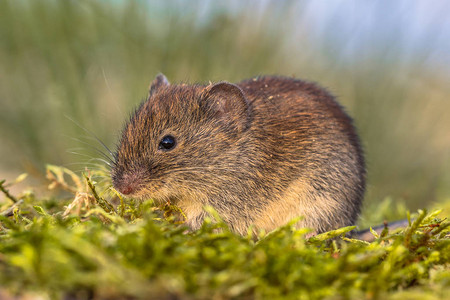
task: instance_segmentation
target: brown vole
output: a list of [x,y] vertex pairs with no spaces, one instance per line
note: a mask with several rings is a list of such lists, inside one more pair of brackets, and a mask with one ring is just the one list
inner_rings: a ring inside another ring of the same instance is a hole
[[152,198],[159,201],[169,201],[181,208],[187,217],[187,224],[194,230],[200,227],[206,214],[202,207],[209,205],[215,209],[232,230],[244,235],[251,224],[256,229],[272,230],[299,216],[305,216],[297,225],[313,228],[316,233],[354,224],[359,213],[365,187],[365,169],[362,151],[352,121],[329,93],[315,84],[284,77],[258,77],[235,84],[224,82],[207,85],[171,85],[163,75],[158,75],[151,85],[148,99],[136,111],[124,128],[115,156],[115,163],[111,173],[114,187],[123,194],[139,198]]

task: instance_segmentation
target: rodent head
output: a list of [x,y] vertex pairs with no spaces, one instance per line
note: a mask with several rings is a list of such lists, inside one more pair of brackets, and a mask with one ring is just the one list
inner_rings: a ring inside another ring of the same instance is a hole
[[139,198],[150,197],[159,200],[169,200],[188,195],[194,195],[208,192],[214,192],[217,181],[214,174],[222,174],[221,176],[231,176],[233,169],[239,168],[239,154],[244,146],[251,120],[250,108],[242,91],[238,86],[224,82],[206,86],[194,85],[171,85],[163,75],[158,75],[151,85],[147,101],[143,102],[125,126],[115,156],[115,164],[111,172],[114,187],[121,193]]

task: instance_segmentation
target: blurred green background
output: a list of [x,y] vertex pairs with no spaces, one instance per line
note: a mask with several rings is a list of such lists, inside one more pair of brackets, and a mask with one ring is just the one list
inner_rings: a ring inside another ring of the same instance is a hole
[[450,5],[445,1],[435,1],[432,6],[423,1],[261,1],[50,1],[0,1],[0,178],[11,178],[23,171],[39,174],[47,163],[67,166],[77,171],[94,162],[91,158],[100,156],[90,147],[99,144],[73,121],[93,132],[106,144],[113,147],[123,123],[133,109],[146,95],[148,85],[158,72],[162,72],[173,82],[202,82],[226,80],[234,82],[260,74],[290,75],[318,82],[335,94],[356,122],[366,152],[369,176],[368,191],[366,195],[366,214],[371,215],[370,209],[389,196],[395,205],[404,201],[411,211],[450,199],[450,45]]

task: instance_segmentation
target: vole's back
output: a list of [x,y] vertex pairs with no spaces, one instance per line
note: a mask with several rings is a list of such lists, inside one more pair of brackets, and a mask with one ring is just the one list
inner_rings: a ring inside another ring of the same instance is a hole
[[253,109],[253,133],[264,145],[267,166],[263,167],[271,174],[270,179],[281,193],[267,196],[277,195],[264,211],[257,226],[270,229],[275,225],[279,226],[290,219],[300,215],[306,217],[299,225],[314,228],[319,232],[354,224],[360,210],[365,187],[365,170],[364,161],[359,141],[351,120],[328,92],[314,84],[290,78],[276,77],[264,77],[245,81],[238,84],[242,89]]

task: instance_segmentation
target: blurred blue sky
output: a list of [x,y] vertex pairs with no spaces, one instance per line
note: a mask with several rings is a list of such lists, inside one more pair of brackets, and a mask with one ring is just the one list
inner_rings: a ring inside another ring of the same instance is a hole
[[416,57],[421,54],[427,54],[425,59],[434,64],[450,66],[450,1],[442,0],[383,0],[379,1],[359,0],[329,0],[327,1],[305,1],[309,20],[314,23],[310,27],[319,37],[321,32],[327,32],[347,43],[346,54],[352,56],[357,52],[376,45],[383,45],[394,48],[401,47],[402,53]]
[[[290,17],[298,18],[299,28],[308,28],[308,39],[324,44],[329,44],[331,48],[337,44],[338,48],[329,50],[344,59],[364,59],[366,54],[371,56],[375,55],[390,56],[395,59],[401,59],[406,61],[410,59],[421,60],[423,64],[436,67],[442,71],[450,73],[450,1],[444,0],[308,0],[297,1],[281,0],[244,1],[240,0],[219,2],[214,0],[199,1],[205,17],[213,17],[210,13],[219,7],[237,15],[245,5],[253,6],[255,12],[260,12],[260,22],[265,22],[264,15],[268,11],[275,15],[285,13],[285,9],[276,9],[289,7]],[[295,28],[287,28],[286,34],[295,33]],[[294,44],[301,47],[301,41],[297,38]],[[277,20],[282,21],[284,17],[279,15]]]

